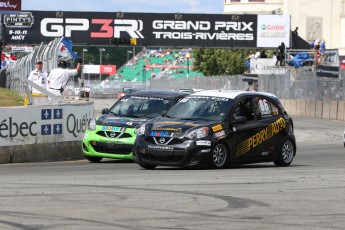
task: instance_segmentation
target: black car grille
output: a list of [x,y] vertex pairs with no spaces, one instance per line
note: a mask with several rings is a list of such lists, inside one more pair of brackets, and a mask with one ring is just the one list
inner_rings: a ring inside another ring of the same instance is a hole
[[181,144],[184,142],[181,139],[177,138],[173,138],[171,139],[173,140],[169,140],[172,138],[164,138],[166,140],[162,143],[159,143],[159,137],[147,137],[145,140],[147,142],[151,144],[157,144],[154,139],[155,138],[156,138],[156,140],[159,144],[166,145],[170,145]]
[[96,152],[106,154],[112,154],[127,155],[131,153],[132,151],[132,146],[130,145],[123,145],[119,144],[115,145],[108,145],[104,143],[98,142],[96,143],[92,143],[92,145],[91,145]]
[[[98,130],[97,135],[104,137],[113,138],[129,138],[133,136],[127,133],[122,133],[122,136],[121,134],[120,136],[121,132],[117,132],[105,131],[99,131]],[[113,135],[115,136],[112,136]]]

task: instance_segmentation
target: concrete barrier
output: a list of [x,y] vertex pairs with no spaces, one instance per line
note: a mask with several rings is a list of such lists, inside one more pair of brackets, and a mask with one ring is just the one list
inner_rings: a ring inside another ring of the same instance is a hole
[[81,146],[82,140],[89,121],[94,115],[94,106],[93,102],[80,102],[82,103],[68,104],[44,105],[34,106],[4,107],[0,107],[0,163],[12,163],[42,161],[51,161],[62,160],[79,159],[83,157]]
[[331,101],[330,110],[330,119],[332,120],[336,120],[337,118],[338,102],[336,101]]
[[337,118],[335,119],[343,121],[345,120],[344,118],[345,102],[341,101],[338,102],[337,111]]
[[297,100],[296,103],[296,115],[302,116],[306,116],[306,100]]
[[330,119],[330,115],[331,103],[330,101],[325,101],[323,102],[322,103],[322,116],[321,114],[322,119]]
[[320,118],[320,119],[322,118],[323,106],[323,102],[321,101],[317,101],[316,104],[315,112],[315,116],[316,118]]

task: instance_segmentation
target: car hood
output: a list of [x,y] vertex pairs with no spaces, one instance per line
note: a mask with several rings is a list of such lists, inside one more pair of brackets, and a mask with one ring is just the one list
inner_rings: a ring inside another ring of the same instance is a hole
[[183,134],[187,131],[200,127],[209,127],[215,124],[219,124],[219,122],[212,121],[196,120],[189,120],[173,119],[160,117],[155,119],[151,121],[147,124],[147,129],[149,135],[154,131],[160,132],[161,131],[173,133],[173,136],[179,136]]
[[134,128],[138,128],[140,125],[148,120],[147,118],[140,118],[122,117],[118,117],[107,115],[101,115],[97,120],[97,125],[110,126],[123,127]]

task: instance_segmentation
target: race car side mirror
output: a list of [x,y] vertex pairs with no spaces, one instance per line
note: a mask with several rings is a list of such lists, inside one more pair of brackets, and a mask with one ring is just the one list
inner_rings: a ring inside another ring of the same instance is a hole
[[247,118],[244,116],[236,116],[233,122],[235,124],[245,124],[247,122]]
[[109,109],[108,108],[104,108],[103,110],[102,108],[102,112],[103,116],[104,114],[108,114],[109,113]]

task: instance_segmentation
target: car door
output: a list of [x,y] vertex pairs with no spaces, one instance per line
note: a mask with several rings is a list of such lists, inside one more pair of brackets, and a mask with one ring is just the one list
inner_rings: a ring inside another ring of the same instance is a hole
[[277,143],[280,143],[281,135],[279,135],[283,124],[285,124],[285,121],[280,111],[279,110],[277,105],[275,105],[274,101],[267,97],[261,96],[257,96],[254,100],[254,104],[258,112],[257,117],[259,123],[262,128],[260,134],[262,150],[261,155],[262,158],[269,158],[273,157]]
[[[255,159],[259,157],[262,150],[256,139],[256,134],[260,132],[262,128],[261,124],[257,120],[257,113],[254,105],[252,96],[248,96],[242,99],[236,104],[231,116],[232,116],[232,134],[231,136],[232,140],[232,144],[234,151],[234,160],[250,160]],[[242,124],[234,124],[234,118],[242,116],[246,117],[246,122]]]

